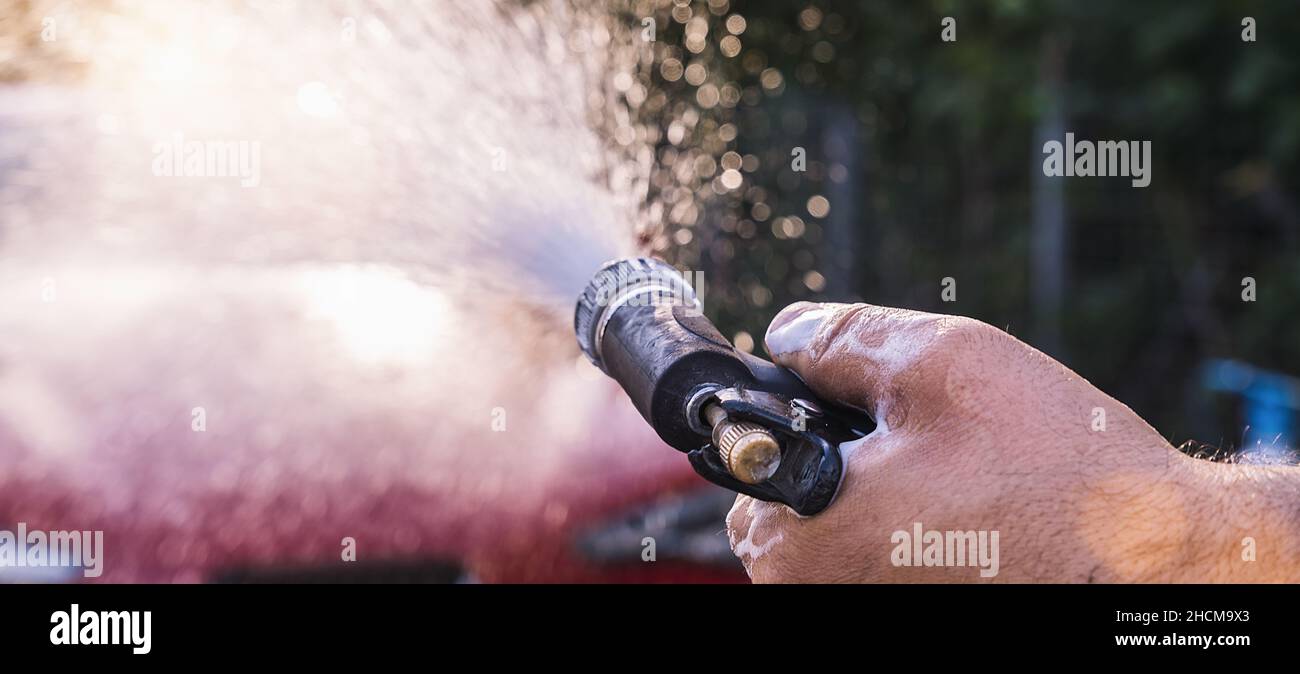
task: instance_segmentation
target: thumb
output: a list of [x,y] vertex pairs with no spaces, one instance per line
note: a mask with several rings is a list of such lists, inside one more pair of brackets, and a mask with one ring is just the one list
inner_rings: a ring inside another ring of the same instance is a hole
[[935,354],[936,342],[952,331],[955,322],[978,323],[962,318],[872,305],[800,302],[787,307],[774,318],[765,337],[766,349],[776,363],[792,370],[818,395],[842,404],[872,412],[892,406],[905,388],[903,382],[914,387],[918,382],[908,375],[916,373],[928,354]]

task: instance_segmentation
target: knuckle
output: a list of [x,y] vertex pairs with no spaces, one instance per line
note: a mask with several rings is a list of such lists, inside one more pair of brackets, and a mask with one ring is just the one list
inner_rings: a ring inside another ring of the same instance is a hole
[[840,308],[834,311],[817,329],[808,345],[807,354],[810,362],[815,364],[830,352],[841,338],[842,332],[851,325],[851,318],[855,312],[851,308],[845,309]]
[[834,313],[819,328],[809,346],[807,357],[810,365],[815,367],[827,359],[834,359],[844,352],[845,348],[860,342],[872,340],[870,335],[879,331],[880,307],[866,304],[837,305]]
[[980,352],[1003,345],[1009,338],[1008,334],[985,322],[963,316],[943,316],[935,322],[933,336],[923,351],[925,356],[930,357],[941,355],[951,357],[959,357],[975,352]]
[[945,336],[949,341],[964,345],[987,341],[1003,333],[989,324],[966,316],[946,316],[940,322],[939,330],[941,335]]

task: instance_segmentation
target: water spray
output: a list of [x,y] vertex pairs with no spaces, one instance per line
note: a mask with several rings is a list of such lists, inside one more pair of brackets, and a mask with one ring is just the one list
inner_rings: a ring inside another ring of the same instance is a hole
[[838,444],[866,435],[875,425],[867,415],[819,400],[791,371],[735,348],[703,314],[697,294],[680,273],[665,262],[649,258],[625,258],[609,262],[596,273],[578,299],[574,327],[581,350],[600,369],[620,384],[640,413],[667,444],[687,454],[695,471],[713,483],[763,500],[783,503],[805,517],[818,514],[832,502],[841,482],[844,470]]

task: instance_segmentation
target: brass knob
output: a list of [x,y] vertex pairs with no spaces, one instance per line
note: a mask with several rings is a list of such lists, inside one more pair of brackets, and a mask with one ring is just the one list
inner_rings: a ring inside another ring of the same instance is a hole
[[726,412],[719,406],[714,404],[707,406],[703,414],[713,429],[712,438],[722,460],[731,474],[739,480],[748,484],[758,484],[772,477],[780,466],[780,445],[770,431],[756,424],[748,422],[733,422],[727,419]]

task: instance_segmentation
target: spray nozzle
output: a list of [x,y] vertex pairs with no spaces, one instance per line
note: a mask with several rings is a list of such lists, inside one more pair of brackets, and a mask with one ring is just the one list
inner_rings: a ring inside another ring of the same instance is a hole
[[813,515],[830,505],[843,474],[838,444],[861,436],[875,427],[865,414],[822,403],[790,371],[734,348],[702,313],[699,297],[682,275],[665,262],[648,258],[624,258],[601,267],[577,301],[574,325],[580,347],[591,361],[620,384],[638,410],[668,444],[687,453],[695,470],[711,482],[765,500],[785,503],[802,515]]

